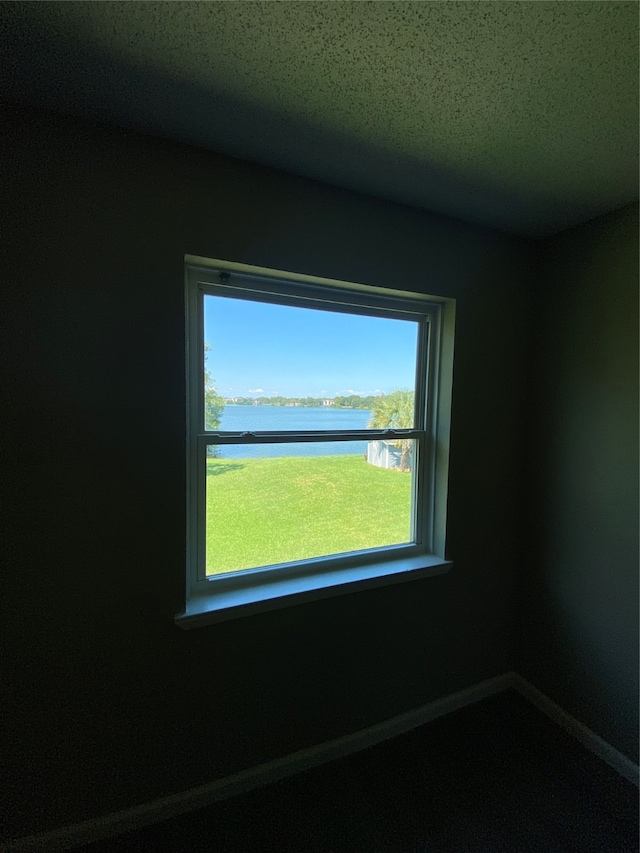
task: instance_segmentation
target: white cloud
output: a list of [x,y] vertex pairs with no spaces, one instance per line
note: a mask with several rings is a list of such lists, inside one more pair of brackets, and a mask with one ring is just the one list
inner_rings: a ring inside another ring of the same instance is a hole
[[249,389],[247,393],[264,393],[263,389],[259,388],[255,389]]
[[355,395],[360,396],[371,396],[378,395],[383,393],[380,389],[370,390],[361,390],[347,389],[343,389],[335,392],[335,396]]

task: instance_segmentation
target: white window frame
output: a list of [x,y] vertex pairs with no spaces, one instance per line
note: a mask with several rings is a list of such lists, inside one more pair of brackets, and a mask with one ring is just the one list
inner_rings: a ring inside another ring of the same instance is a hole
[[[185,259],[187,420],[187,572],[185,609],[174,618],[179,627],[188,628],[357,590],[444,573],[452,566],[445,558],[446,513],[455,308],[455,300],[352,283],[187,255]],[[416,417],[414,430],[372,430],[228,433],[204,430],[204,297],[209,294],[281,304],[417,321],[419,330],[415,396]],[[207,444],[364,440],[402,437],[416,439],[412,503],[412,543],[229,573],[206,577],[205,568],[206,461]]]

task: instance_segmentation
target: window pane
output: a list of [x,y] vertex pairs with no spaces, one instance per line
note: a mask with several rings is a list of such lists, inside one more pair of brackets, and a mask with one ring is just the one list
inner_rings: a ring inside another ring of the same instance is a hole
[[204,299],[205,360],[205,429],[236,431],[330,430],[396,427],[409,428],[414,427],[413,392],[415,387],[418,322],[287,306],[207,295]]
[[414,439],[398,442],[328,442],[211,446],[207,460],[206,495],[206,574],[211,575],[268,565],[411,542]]

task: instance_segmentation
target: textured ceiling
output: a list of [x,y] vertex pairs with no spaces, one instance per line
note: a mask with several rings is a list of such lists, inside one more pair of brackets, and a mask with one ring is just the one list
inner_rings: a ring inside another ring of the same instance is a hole
[[0,95],[5,101],[38,105],[180,140],[339,185],[517,233],[544,235],[633,201],[638,196],[638,4],[634,2],[494,2],[241,2],[0,2]]

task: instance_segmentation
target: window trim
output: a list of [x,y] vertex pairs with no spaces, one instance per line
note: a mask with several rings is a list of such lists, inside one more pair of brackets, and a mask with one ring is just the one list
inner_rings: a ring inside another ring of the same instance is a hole
[[[273,270],[237,263],[185,255],[187,424],[187,580],[184,612],[175,615],[176,624],[188,628],[323,597],[446,572],[452,564],[445,559],[445,540],[449,434],[453,355],[454,300]],[[411,430],[313,431],[291,435],[259,432],[241,434],[243,443],[258,443],[270,441],[361,440],[365,431],[367,439],[407,435],[419,439],[420,453],[413,499],[429,509],[423,513],[418,542],[253,569],[206,578],[199,573],[204,557],[206,457],[206,444],[236,441],[232,435],[204,430],[204,403],[201,385],[204,372],[204,328],[202,302],[205,294],[232,295],[236,297],[298,306],[321,301],[324,310],[419,320],[417,377],[422,373],[426,382],[416,382],[416,413],[424,412],[422,421]],[[423,338],[428,331],[427,346]]]

